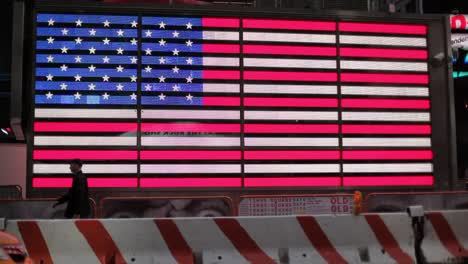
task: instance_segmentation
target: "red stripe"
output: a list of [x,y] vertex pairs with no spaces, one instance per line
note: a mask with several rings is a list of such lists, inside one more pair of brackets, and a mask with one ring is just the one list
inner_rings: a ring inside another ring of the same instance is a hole
[[76,220],[75,224],[78,229],[83,235],[99,260],[102,264],[109,263],[112,258],[115,262],[112,263],[125,263],[124,258],[119,249],[116,245],[112,238],[103,225],[99,220]]
[[426,217],[428,218],[432,225],[438,237],[446,249],[455,257],[468,257],[468,250],[464,246],[464,245],[460,243],[450,225],[442,213],[436,212],[432,212],[430,213],[426,213]]
[[250,106],[273,107],[338,107],[338,99],[334,98],[279,98],[257,97],[244,97],[244,106]]
[[77,158],[85,160],[136,160],[138,156],[137,151],[128,150],[33,150],[33,160],[69,160]]
[[141,128],[142,132],[189,132],[212,133],[240,133],[240,124],[213,124],[191,123],[142,123]]
[[319,187],[332,186],[336,187],[341,185],[341,177],[322,177],[314,176],[312,177],[278,177],[260,178],[246,177],[244,180],[244,186],[247,187]]
[[[91,188],[128,188],[137,187],[137,178],[88,178],[88,186]],[[33,177],[32,182],[33,188],[67,188],[71,187],[72,182],[72,178],[57,178],[37,177]]]
[[414,261],[410,255],[409,255],[401,249],[397,241],[393,236],[391,232],[386,225],[379,215],[365,215],[365,218],[383,249],[398,263],[414,263]]
[[354,177],[343,177],[343,186],[371,186],[375,187],[376,186],[432,186],[434,183],[434,179],[432,175],[420,176],[406,176],[403,175],[399,176],[376,176]]
[[37,132],[132,132],[137,131],[137,123],[103,123],[93,122],[95,123],[87,122],[34,122],[34,131]]
[[231,28],[235,28],[239,27],[240,24],[240,20],[236,18],[218,18],[212,17],[214,18],[208,18],[204,17],[206,18],[202,18],[202,26],[205,27],[216,27]]
[[219,218],[213,219],[220,229],[244,258],[250,263],[266,264],[269,263],[275,264],[276,262],[262,250],[250,236],[246,230],[241,226],[237,219]]
[[240,178],[140,178],[140,187],[145,188],[171,188],[169,187],[178,188],[183,188],[206,187],[212,187],[216,188],[221,187],[241,187],[242,183]]
[[352,82],[387,83],[415,84],[428,84],[429,79],[427,74],[394,74],[372,73],[341,73],[341,80],[344,82]]
[[261,45],[247,44],[243,46],[243,54],[259,54],[282,55],[292,55],[325,56],[336,56],[336,47],[321,47],[299,46],[295,46],[273,45]]
[[172,219],[155,219],[154,221],[157,227],[173,256],[179,264],[190,264],[195,263],[194,256],[192,250],[188,244],[177,226]]
[[298,30],[306,30],[329,31],[336,31],[336,22],[326,21],[306,21],[298,20],[262,19],[243,19],[243,28],[268,29],[275,29]]
[[315,81],[332,82],[337,81],[337,72],[292,72],[270,71],[244,71],[244,80],[255,80],[278,81]]
[[423,99],[418,100],[398,99],[342,99],[342,107],[347,108],[365,108],[400,109],[430,109],[430,101]]
[[234,80],[239,80],[240,78],[240,73],[239,71],[231,70],[203,70],[203,78],[206,79]]
[[238,97],[204,97],[203,100],[203,105],[208,106],[240,106],[240,98]]
[[354,125],[346,124],[342,126],[342,133],[345,134],[408,134],[412,134],[431,135],[431,125]]
[[220,151],[210,150],[142,150],[140,153],[140,158],[143,160],[241,160],[241,151],[218,150]]
[[329,134],[337,134],[339,129],[338,130],[338,125],[332,124],[322,124],[324,125],[318,124],[244,124],[244,133],[269,133],[278,134],[287,133],[310,134],[322,134],[320,133]]
[[18,221],[17,224],[26,248],[28,253],[30,257],[35,263],[52,264],[53,262],[46,242],[36,221]]
[[339,253],[335,248],[326,235],[315,218],[311,216],[298,216],[297,219],[309,240],[314,247],[319,253],[326,262],[331,263],[348,263]]
[[235,54],[240,53],[240,46],[236,44],[203,44],[202,47],[202,52],[205,53],[218,53],[231,54]]
[[343,150],[343,159],[348,160],[432,160],[433,154],[431,150]]
[[403,34],[426,35],[427,33],[427,25],[396,24],[371,23],[345,22],[339,22],[339,31],[350,32],[357,32],[380,33]]
[[427,50],[420,50],[398,49],[376,48],[350,48],[340,48],[340,56],[347,57],[359,57],[382,58],[388,58],[409,59],[427,59],[428,55]]
[[320,151],[298,151],[290,150],[292,151],[280,150],[246,150],[244,153],[244,158],[247,160],[340,160],[340,152],[334,150],[326,151],[328,150]]

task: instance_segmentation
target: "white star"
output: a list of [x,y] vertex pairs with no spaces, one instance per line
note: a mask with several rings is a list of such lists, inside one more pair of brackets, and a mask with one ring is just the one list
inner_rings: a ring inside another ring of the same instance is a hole
[[164,39],[161,39],[159,42],[160,46],[165,46],[166,42]]
[[178,38],[180,33],[176,31],[175,30],[172,34],[174,38]]
[[152,69],[149,65],[145,68],[145,72],[150,73],[151,73]]
[[61,48],[61,53],[67,53],[68,49],[68,48],[64,46],[64,47]]
[[46,98],[48,99],[52,99],[53,95],[50,91],[46,94]]
[[146,84],[145,87],[145,91],[151,91],[151,85],[150,84]]
[[194,77],[190,76],[186,78],[187,82],[188,83],[192,83],[193,79],[193,78]]
[[137,41],[138,42],[134,37],[130,42],[131,42],[131,45],[137,45]]
[[108,100],[110,95],[108,94],[107,93],[107,92],[102,95],[102,96],[104,100]]
[[96,34],[96,30],[92,29],[89,31],[89,33],[91,36],[95,36]]
[[54,58],[53,56],[49,55],[47,58],[47,62],[53,62]]
[[187,29],[192,29],[192,25],[193,26],[190,22],[186,24]]
[[179,54],[179,50],[177,50],[176,47],[173,51],[173,55],[178,56]]
[[106,75],[102,77],[104,82],[108,82],[110,77],[107,75]]
[[152,35],[152,31],[148,30],[145,32],[145,36],[147,37],[151,37]]
[[91,65],[88,67],[90,72],[95,72],[96,67],[93,65]]
[[109,63],[110,59],[109,57],[105,56],[103,59],[103,63]]
[[90,54],[95,54],[96,49],[93,47],[92,46],[89,50]]
[[162,20],[159,24],[159,28],[165,28],[165,24],[166,25]]
[[63,83],[60,85],[61,89],[62,90],[66,90],[68,86],[67,84]]
[[163,76],[161,76],[158,78],[160,83],[166,82],[165,81],[166,78]]
[[133,64],[136,64],[138,60],[136,57],[129,58],[131,59],[131,63]]
[[145,51],[145,55],[151,55],[152,51],[150,48],[147,48]]
[[134,93],[133,93],[130,95],[131,99],[132,100],[136,100],[137,99],[137,95]]
[[54,76],[53,77],[50,73],[46,76],[47,80],[48,81],[52,81]]
[[186,96],[187,100],[188,101],[192,101],[193,97],[191,94],[189,94]]
[[76,44],[82,44],[82,40],[79,36],[77,39],[75,39]]
[[75,21],[77,27],[80,26],[81,27],[83,22],[83,20],[82,22],[79,18],[77,21]]
[[48,43],[49,44],[53,44],[54,40],[54,38],[50,37],[47,39]]
[[122,91],[124,87],[123,85],[119,83],[116,87],[118,91]]
[[180,70],[177,66],[174,66],[172,70],[173,70],[173,73],[179,73],[179,69]]
[[61,71],[67,71],[68,67],[64,64],[60,67],[61,69]]
[[187,40],[189,41],[186,41],[186,45],[189,47],[192,47],[193,42],[191,40]]
[[166,97],[162,92],[158,97],[159,97],[159,100],[164,101]]
[[119,31],[117,31],[118,36],[123,36],[124,32],[122,29],[119,29]]
[[135,27],[136,28],[138,24],[135,20],[131,22],[131,27]]
[[55,22],[51,17],[48,21],[48,26],[53,26]]
[[129,78],[131,78],[131,82],[136,82],[137,81],[137,77],[133,75]]
[[192,58],[188,58],[186,61],[188,65],[189,64],[192,65],[193,63],[193,59]]
[[124,68],[125,67],[123,67],[120,65],[116,68],[117,72],[123,72]]
[[107,20],[103,22],[105,28],[106,27],[110,27],[110,22]]
[[91,90],[95,90],[96,85],[92,83],[88,85],[90,91]]
[[110,41],[107,37],[104,39],[103,38],[104,45],[109,45]]
[[124,51],[125,50],[119,47],[116,51],[117,51],[117,54],[123,54]]
[[82,58],[80,56],[76,56],[75,58],[75,62],[77,63],[81,63],[82,62]]
[[165,64],[166,63],[166,59],[163,57],[162,56],[159,60],[160,65],[161,64]]
[[80,81],[81,81],[82,75],[81,77],[78,73],[75,77],[74,75],[75,81],[75,82]]
[[62,32],[62,35],[68,35],[68,31],[65,27],[61,32]]
[[172,87],[173,89],[173,91],[179,91],[180,90],[180,86],[176,84]]
[[74,93],[75,100],[77,100],[81,99],[81,95],[78,91],[75,95]]

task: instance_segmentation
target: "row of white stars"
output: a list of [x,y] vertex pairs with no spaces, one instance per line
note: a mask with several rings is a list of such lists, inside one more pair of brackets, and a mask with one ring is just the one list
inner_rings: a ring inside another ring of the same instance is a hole
[[[46,57],[48,63],[53,63],[54,61],[54,57],[52,55],[48,55],[50,56]],[[75,63],[83,63],[82,61],[82,57],[78,56],[77,56],[73,59],[75,59]],[[106,56],[102,58],[104,64],[105,63],[110,63],[110,58],[107,56]],[[136,57],[131,57],[130,59],[132,64],[136,64],[138,60]]]
[[[174,84],[172,87],[173,91],[178,92],[176,91],[180,91],[181,87],[177,84]],[[152,85],[148,84],[146,84],[145,87],[145,91],[151,91],[152,87]]]
[[[67,54],[69,49],[65,46],[60,49],[62,54]],[[116,50],[117,54],[119,54],[123,55],[123,53],[125,50],[120,47],[117,49]],[[89,50],[90,54],[95,54],[96,50],[94,47],[91,47]]]
[[[81,27],[83,25],[83,21],[80,19],[79,19],[75,21],[75,23],[77,27]],[[54,26],[54,24],[56,21],[51,18],[46,22],[48,22],[48,26]],[[138,22],[135,21],[135,20],[130,23],[132,28],[137,28]],[[104,27],[110,27],[111,22],[107,20],[101,23],[105,24],[104,25]]]
[[[95,72],[95,71],[97,67],[93,66],[95,65],[90,65],[88,68],[90,72]],[[61,71],[66,71],[68,70],[68,66],[64,64],[61,66],[60,67]],[[116,71],[119,72],[123,72],[123,71],[125,68],[120,65],[117,68],[116,66]]]
[[[61,91],[62,90],[67,90],[68,86],[66,83],[64,83],[60,84]],[[94,83],[90,83],[88,86],[89,90],[95,90],[96,86]],[[116,84],[117,91],[123,91],[124,86],[120,83],[117,86]]]
[[[78,92],[72,95],[74,96],[75,100],[80,100],[82,95]],[[158,96],[158,97],[160,101],[164,101],[165,100],[167,96],[162,93]],[[185,96],[187,101],[192,101],[194,97],[190,93],[186,96]],[[52,99],[54,94],[49,91],[46,95],[45,93],[47,99]],[[107,92],[102,95],[102,96],[104,100],[108,100],[110,97],[110,96]],[[130,94],[131,100],[135,100],[137,99],[137,95],[134,93]]]
[[[68,36],[69,30],[67,28],[63,28],[61,31],[62,35],[64,36]],[[124,33],[126,32],[121,29],[120,28],[117,32],[116,30],[118,37],[124,37]],[[92,29],[88,31],[90,36],[96,36],[97,31],[94,29]],[[179,33],[177,31],[177,37]],[[176,32],[175,30],[174,32]]]
[[[50,37],[46,39],[48,43],[49,44],[53,44],[55,40],[52,36],[48,36]],[[79,37],[74,40],[77,45],[82,44],[83,39],[82,39]],[[109,45],[111,40],[110,41],[107,37],[101,41],[105,42],[104,43],[104,45]],[[134,38],[131,40],[130,41],[131,45],[137,45],[138,41]],[[165,40],[161,39],[161,41],[159,41],[160,45],[160,46],[164,46],[166,42]],[[162,45],[160,44],[163,43]]]
[[[77,74],[74,76],[73,77],[75,78],[75,82],[81,82],[81,78],[84,78],[81,75]],[[47,76],[45,76],[47,79],[47,81],[53,81],[54,76],[49,73]],[[110,77],[107,75],[102,76],[103,82],[109,82]],[[131,82],[135,82],[137,81],[137,77],[133,75],[129,77],[131,80]]]

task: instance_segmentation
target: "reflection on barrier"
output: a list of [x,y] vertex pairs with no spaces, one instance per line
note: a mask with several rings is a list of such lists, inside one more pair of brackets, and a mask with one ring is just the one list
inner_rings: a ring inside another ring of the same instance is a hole
[[[64,213],[66,208],[66,204],[62,204],[53,209],[53,205],[56,203],[56,199],[27,199],[23,200],[0,200],[0,218],[15,219],[64,219]],[[96,217],[96,204],[94,200],[90,198],[91,212],[91,218]]]
[[22,190],[21,186],[17,185],[0,185],[0,199],[22,199]]
[[168,217],[209,217],[230,216],[234,215],[234,207],[231,198],[224,196],[197,196],[177,197],[108,197],[101,200],[100,205],[100,216],[103,218],[138,218],[147,217],[151,218],[155,217],[159,218]]
[[365,204],[367,212],[404,212],[411,205],[421,205],[427,210],[445,210],[468,209],[468,192],[461,191],[459,192],[404,192],[382,193],[372,193],[367,195]]
[[286,215],[324,214],[351,214],[353,211],[353,194],[319,194],[315,195],[307,194],[301,194],[299,195],[248,195],[240,197],[240,202],[238,206],[238,216],[263,216]]

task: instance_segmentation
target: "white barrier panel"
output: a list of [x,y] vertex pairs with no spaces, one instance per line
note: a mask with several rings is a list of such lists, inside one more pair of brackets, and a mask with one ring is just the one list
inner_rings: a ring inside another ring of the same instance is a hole
[[8,221],[6,231],[22,239],[31,257],[38,263],[106,263],[279,263],[415,263],[411,219],[405,214],[370,214],[359,216],[344,215],[338,216],[325,215],[316,216],[209,218],[157,219],[64,220]]

